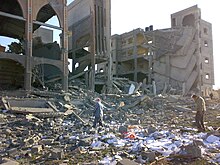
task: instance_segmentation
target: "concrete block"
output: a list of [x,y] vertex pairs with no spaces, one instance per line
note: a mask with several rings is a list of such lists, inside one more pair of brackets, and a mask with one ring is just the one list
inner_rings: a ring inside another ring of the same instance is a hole
[[54,143],[54,139],[42,139],[40,142],[40,144],[48,145],[52,145]]
[[78,144],[78,146],[90,146],[92,142],[93,137],[92,139],[92,137],[88,137],[88,138],[81,139]]
[[19,165],[19,163],[18,162],[7,158],[3,158],[0,162],[1,165]]
[[64,157],[64,153],[62,149],[55,148],[55,150],[54,148],[51,152],[51,154],[50,158],[57,160],[63,159]]
[[184,150],[185,148],[186,153],[192,157],[197,158],[198,157],[202,157],[202,151],[200,147],[196,145],[192,144],[191,144],[187,146],[185,146]]

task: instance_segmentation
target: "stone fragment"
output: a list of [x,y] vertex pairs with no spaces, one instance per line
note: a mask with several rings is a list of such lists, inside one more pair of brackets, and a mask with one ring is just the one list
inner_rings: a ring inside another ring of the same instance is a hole
[[91,145],[93,137],[92,139],[92,137],[88,137],[88,138],[81,139],[78,144],[78,146],[87,146]]
[[35,145],[37,146],[33,146],[31,149],[31,153],[34,154],[39,154],[42,150],[42,145]]
[[16,148],[11,148],[13,149],[9,149],[7,152],[10,157],[12,157],[16,155],[17,155],[18,151]]
[[20,164],[16,161],[6,158],[2,158],[1,162],[0,163],[2,165],[18,165]]
[[128,130],[127,126],[120,126],[119,128],[119,132],[122,134],[128,132]]
[[142,152],[141,155],[143,159],[148,161],[151,162],[156,160],[156,157],[155,152]]
[[201,147],[196,145],[192,143],[193,144],[190,144],[184,147],[185,151],[187,154],[188,155],[189,155],[194,158],[201,157],[202,157],[202,151]]
[[124,159],[120,161],[116,164],[119,165],[139,165],[139,164],[131,160],[127,159]]
[[148,133],[150,134],[155,132],[156,130],[157,132],[157,128],[153,126],[150,126],[148,129]]

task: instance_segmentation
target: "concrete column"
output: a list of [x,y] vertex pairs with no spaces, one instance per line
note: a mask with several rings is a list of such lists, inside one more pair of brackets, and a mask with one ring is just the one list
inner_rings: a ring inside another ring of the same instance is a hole
[[200,51],[201,45],[200,30],[200,23],[201,15],[200,10],[197,10],[196,16],[196,20],[195,24],[196,22],[197,36],[197,42],[198,46],[197,55],[198,62],[197,63],[197,67],[199,74],[199,79],[198,88],[200,89],[199,92],[200,96],[202,93],[202,85],[203,77],[201,67],[200,69],[202,59],[201,55],[202,56]]
[[110,0],[106,0],[106,15],[105,13],[106,17],[106,50],[108,58],[108,71],[107,84],[108,90],[106,91],[110,92],[112,88],[112,67],[113,63],[111,51],[111,27],[110,29],[111,25],[111,2]]
[[[153,59],[152,55],[153,57],[152,52],[149,52],[151,53],[149,56],[149,61],[148,74],[148,84],[151,84],[152,78],[152,70],[153,72],[152,67],[153,67],[152,64],[152,60],[153,62],[152,57]],[[151,49],[149,50],[151,51]]]
[[25,60],[25,90],[30,91],[31,89],[31,85],[32,69],[31,63],[32,53],[32,37],[33,21],[32,4],[32,0],[28,0],[27,7],[27,19],[25,27],[26,48],[25,53],[26,53]]
[[67,7],[65,2],[67,1],[64,0],[63,3],[64,3],[63,6],[64,13],[63,16],[63,25],[62,36],[62,40],[61,44],[62,42],[61,48],[62,46],[62,53],[63,69],[62,86],[62,87],[64,91],[68,91],[68,72],[69,74],[68,67],[68,37],[67,33],[68,29],[67,22]]
[[137,43],[137,38],[136,33],[137,32],[133,31],[133,42],[134,50],[133,48],[134,62],[134,81],[137,82],[137,45],[136,41]]
[[182,85],[182,95],[184,96],[186,93],[186,85],[185,81]]
[[170,67],[171,69],[170,62],[170,56],[168,55],[166,55],[165,59],[166,57],[166,75],[167,79],[166,77],[166,83],[169,84],[170,84]]
[[96,53],[99,55],[100,53],[100,48],[101,50],[100,45],[100,36],[98,32],[100,32],[99,25],[99,14],[98,5],[97,3],[96,5],[94,1],[94,7],[93,13],[94,12],[93,18],[97,18],[92,21],[96,22],[94,23],[95,27],[94,25],[95,30],[94,35],[95,33],[94,37],[95,35],[95,41],[96,45],[95,43],[95,48],[94,48]]
[[156,84],[155,81],[152,81],[153,90],[153,94],[156,95],[156,90],[157,92],[156,88]]
[[92,30],[91,41],[91,76],[89,80],[90,82],[89,88],[91,91],[95,91],[95,56],[97,52],[96,51],[96,35],[95,26],[96,28],[95,23],[95,3],[93,0],[92,3],[91,14],[92,22],[91,20],[92,25],[91,26]]

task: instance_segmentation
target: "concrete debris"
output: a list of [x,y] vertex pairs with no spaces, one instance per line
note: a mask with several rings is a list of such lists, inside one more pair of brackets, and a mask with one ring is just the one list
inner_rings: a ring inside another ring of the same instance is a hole
[[[219,163],[220,156],[217,154],[220,150],[220,144],[219,121],[216,116],[219,112],[215,105],[219,100],[214,100],[206,99],[207,105],[206,124],[207,128],[212,127],[211,131],[203,133],[198,133],[193,124],[194,118],[194,114],[192,110],[194,105],[190,97],[177,95],[145,95],[139,88],[139,92],[128,94],[129,87],[116,94],[100,94],[78,87],[71,88],[67,94],[63,93],[50,92],[34,93],[19,98],[11,97],[1,97],[0,124],[0,157],[2,161],[7,159],[11,161],[15,160],[24,164],[45,164],[50,163],[55,164],[55,162],[71,164],[83,163],[92,164],[141,164],[152,163],[166,160],[171,162],[175,160],[172,156],[177,155],[187,156],[192,162],[196,159],[204,159],[208,162]],[[104,127],[92,128],[93,119],[94,101],[96,97],[100,97],[106,109],[104,112]],[[53,112],[37,111],[33,114],[32,108],[43,108],[50,109]],[[11,107],[21,107],[22,111],[13,111]],[[123,84],[122,79],[116,85]]]

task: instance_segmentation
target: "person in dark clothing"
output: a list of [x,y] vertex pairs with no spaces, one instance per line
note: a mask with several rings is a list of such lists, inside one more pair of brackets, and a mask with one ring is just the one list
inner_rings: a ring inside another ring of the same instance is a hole
[[212,91],[209,95],[212,101],[213,97],[213,95]]
[[196,114],[195,119],[198,130],[199,131],[205,131],[204,120],[204,114],[206,110],[205,100],[200,96],[196,95],[192,95],[191,97],[194,101],[196,105],[195,110],[196,108]]
[[93,124],[93,129],[94,127],[95,129],[98,122],[100,124],[98,125],[103,127],[103,112],[104,106],[101,102],[101,100],[102,99],[98,98],[94,101],[96,101],[94,113],[95,118]]

